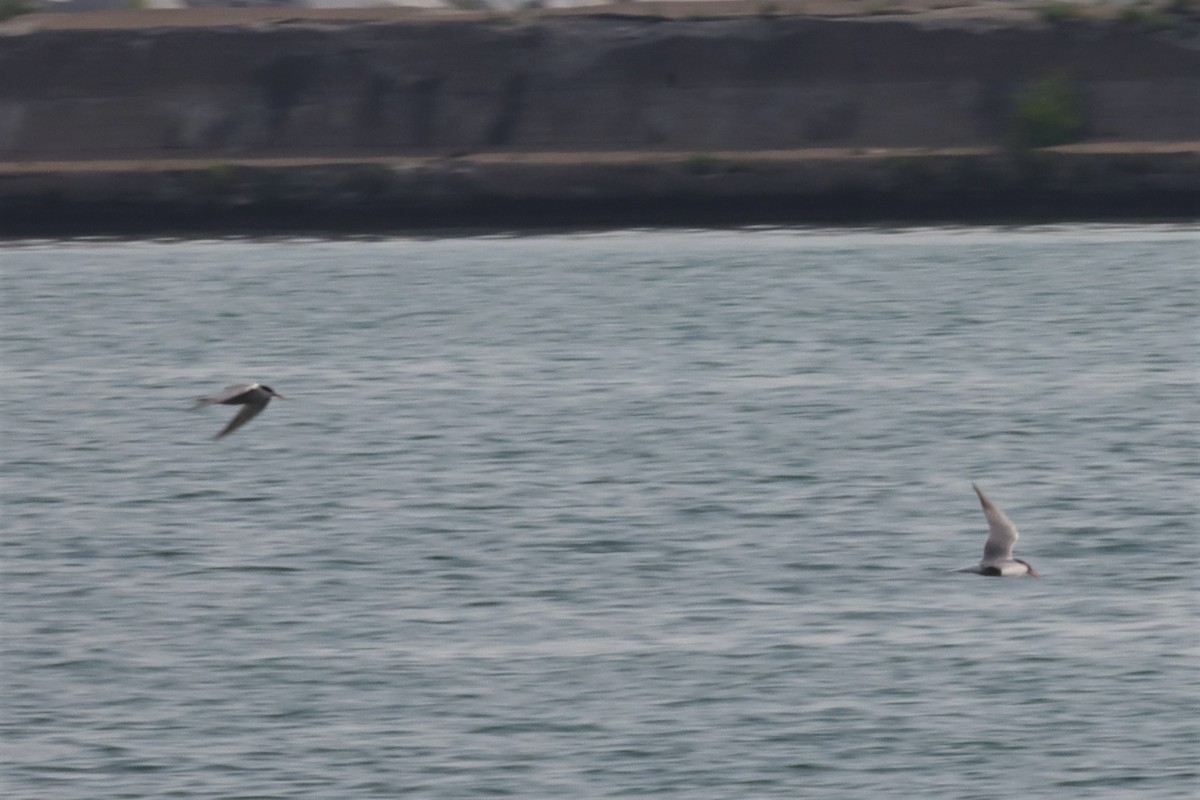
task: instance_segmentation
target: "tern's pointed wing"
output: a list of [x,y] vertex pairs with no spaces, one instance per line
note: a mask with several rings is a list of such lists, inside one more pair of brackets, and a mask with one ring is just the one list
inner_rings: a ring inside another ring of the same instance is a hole
[[221,404],[226,402],[258,387],[258,383],[245,383],[241,384],[234,384],[228,386],[215,396],[199,399],[195,407],[196,408],[214,404]]
[[984,563],[993,559],[1011,559],[1013,546],[1018,539],[1019,535],[1016,527],[999,508],[994,505],[978,486],[972,484],[973,488],[978,496],[989,526],[989,535],[985,543],[983,559]]
[[231,433],[260,413],[266,406],[270,396],[265,396],[260,400],[254,398],[245,404],[231,420],[224,429],[214,436],[214,439],[219,439]]

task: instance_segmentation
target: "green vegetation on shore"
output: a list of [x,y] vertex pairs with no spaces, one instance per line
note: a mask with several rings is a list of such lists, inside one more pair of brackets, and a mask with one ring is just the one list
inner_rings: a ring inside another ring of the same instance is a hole
[[0,0],[0,23],[20,15],[31,13],[37,10],[37,6],[35,0]]
[[1012,142],[1016,149],[1023,150],[1055,146],[1079,141],[1083,136],[1085,127],[1079,89],[1065,74],[1055,74],[1032,84],[1018,101],[1015,114]]

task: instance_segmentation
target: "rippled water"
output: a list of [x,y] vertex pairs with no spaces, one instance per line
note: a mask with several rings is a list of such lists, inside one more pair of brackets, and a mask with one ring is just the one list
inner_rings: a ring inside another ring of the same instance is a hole
[[[1184,798],[1196,791],[1196,684],[1198,228],[1087,226],[1014,229],[715,231],[356,241],[47,242],[0,246],[3,336],[2,725],[5,796],[16,798],[573,798],[638,796],[684,798]],[[978,562],[986,529],[969,482],[978,480],[1024,531],[1018,549],[1045,577],[996,581],[952,571]],[[189,412],[191,399],[243,380],[263,380],[287,396],[229,439],[210,440],[232,411]]]

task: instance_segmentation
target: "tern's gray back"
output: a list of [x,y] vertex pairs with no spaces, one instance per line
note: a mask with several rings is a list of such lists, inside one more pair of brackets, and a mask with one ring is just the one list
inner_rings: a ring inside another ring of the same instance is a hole
[[219,393],[210,399],[210,403],[215,404],[221,404],[242,394],[258,387],[258,383],[244,383],[229,385]]

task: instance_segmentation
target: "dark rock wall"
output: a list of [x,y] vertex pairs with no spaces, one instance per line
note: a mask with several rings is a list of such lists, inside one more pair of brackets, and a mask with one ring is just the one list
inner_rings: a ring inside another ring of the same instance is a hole
[[1011,130],[1015,105],[1033,81],[1061,74],[1079,91],[1088,138],[1116,140],[1200,140],[1200,48],[1112,23],[992,28],[930,27],[891,21],[752,17],[671,21],[600,16],[507,21],[142,30],[52,31],[0,37],[0,157],[11,159],[207,156],[465,153],[483,150],[654,150],[701,151],[819,147],[934,147],[1002,144]]

